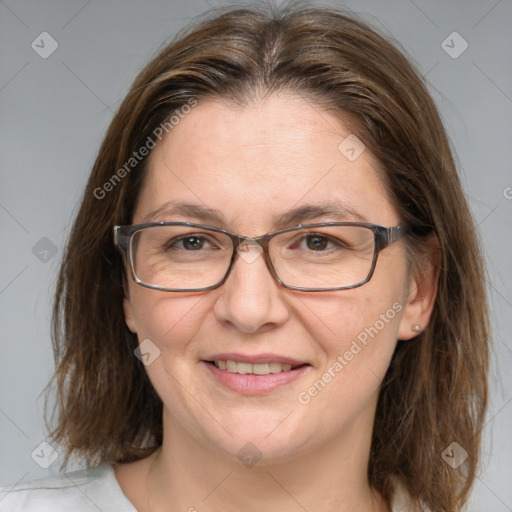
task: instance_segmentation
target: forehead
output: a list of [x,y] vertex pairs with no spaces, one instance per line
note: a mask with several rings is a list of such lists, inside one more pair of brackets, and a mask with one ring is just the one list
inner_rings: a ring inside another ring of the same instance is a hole
[[[134,222],[138,222],[167,203],[179,201],[218,210],[231,229],[243,227],[258,229],[273,222],[274,217],[299,206],[323,203],[338,203],[374,223],[386,225],[395,223],[396,216],[380,177],[379,163],[338,118],[298,96],[274,96],[246,107],[234,106],[220,99],[201,101],[184,116],[152,151],[148,161],[147,172],[136,209]],[[163,217],[150,220],[169,220]]]

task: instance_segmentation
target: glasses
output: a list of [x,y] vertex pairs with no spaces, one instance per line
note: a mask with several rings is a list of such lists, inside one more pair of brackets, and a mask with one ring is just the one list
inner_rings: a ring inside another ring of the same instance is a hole
[[178,292],[207,291],[219,287],[226,281],[237,255],[250,264],[263,252],[267,266],[274,277],[282,286],[295,290],[315,292],[356,288],[368,282],[372,277],[376,264],[378,253],[387,246],[403,237],[408,231],[402,226],[386,227],[360,222],[324,223],[301,225],[284,229],[253,238],[248,238],[216,227],[185,222],[157,222],[114,227],[114,243],[124,255],[134,281],[140,285],[157,290]]

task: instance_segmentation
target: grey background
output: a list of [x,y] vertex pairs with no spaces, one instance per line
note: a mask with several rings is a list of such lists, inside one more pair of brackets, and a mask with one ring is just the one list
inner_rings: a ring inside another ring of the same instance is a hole
[[[211,6],[227,5],[213,0],[90,1],[28,1],[0,0],[0,170],[1,176],[0,199],[1,246],[0,257],[0,308],[2,333],[0,367],[0,480],[4,485],[57,473],[60,460],[43,470],[30,456],[47,435],[42,421],[43,397],[38,396],[52,374],[53,364],[49,327],[51,300],[61,250],[83,188],[105,129],[136,73],[172,34]],[[493,512],[512,511],[512,376],[512,343],[511,339],[512,291],[510,264],[512,253],[512,175],[511,171],[512,57],[512,0],[455,1],[397,0],[340,1],[326,4],[346,6],[400,41],[430,83],[430,89],[440,109],[458,155],[461,175],[485,246],[494,335],[492,401],[485,430],[484,467],[474,489],[470,510]],[[45,30],[59,43],[56,52],[43,60],[30,45]],[[445,52],[448,43],[452,53],[464,48],[457,36],[442,47],[442,42],[456,30],[470,46],[456,59]]]

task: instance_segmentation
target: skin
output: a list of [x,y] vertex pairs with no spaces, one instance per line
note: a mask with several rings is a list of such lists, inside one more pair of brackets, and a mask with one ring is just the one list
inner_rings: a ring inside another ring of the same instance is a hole
[[[367,469],[373,423],[380,384],[390,362],[397,340],[416,337],[411,325],[427,326],[435,297],[435,279],[432,275],[408,276],[403,241],[398,241],[381,252],[371,281],[353,290],[307,293],[285,289],[274,280],[261,256],[249,263],[238,257],[227,281],[219,289],[200,293],[169,293],[143,288],[130,279],[124,306],[127,326],[142,340],[149,338],[160,350],[160,355],[146,370],[164,405],[164,441],[161,450],[138,462],[113,466],[122,491],[140,511],[229,510],[288,512],[311,510],[322,512],[389,511],[391,506],[368,484]],[[330,200],[348,205],[371,223],[394,227],[401,222],[379,178],[379,164],[367,149],[354,161],[349,161],[337,147],[351,132],[338,119],[299,97],[281,94],[239,109],[219,100],[201,101],[150,154],[148,173],[139,197],[132,223],[143,222],[146,216],[169,201],[179,200],[219,210],[224,215],[224,224],[182,215],[159,214],[154,220],[199,222],[227,229],[245,236],[257,236],[277,229],[275,218],[293,207]],[[245,396],[225,388],[214,379],[201,362],[206,356],[221,352],[276,353],[311,364],[300,378],[263,396]],[[403,307],[353,359],[307,405],[299,403],[297,394],[308,389],[347,350],[360,332],[373,324],[397,302]],[[250,468],[238,461],[237,452],[250,441],[263,457]],[[355,220],[321,216],[302,223]]]

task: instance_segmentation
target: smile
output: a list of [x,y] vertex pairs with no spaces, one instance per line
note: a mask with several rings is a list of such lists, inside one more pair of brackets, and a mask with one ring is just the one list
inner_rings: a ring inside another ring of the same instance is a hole
[[231,373],[236,373],[244,375],[250,374],[257,375],[262,375],[275,374],[283,372],[287,372],[302,365],[293,366],[287,363],[272,362],[256,363],[239,362],[231,360],[218,360],[212,362],[216,367],[222,370],[225,370]]
[[267,362],[269,363],[252,363],[221,359],[213,361],[203,361],[204,366],[213,378],[216,385],[220,385],[242,395],[252,396],[269,394],[279,388],[291,383],[303,375],[309,372],[312,368],[310,364],[301,364],[293,367],[290,363]]

